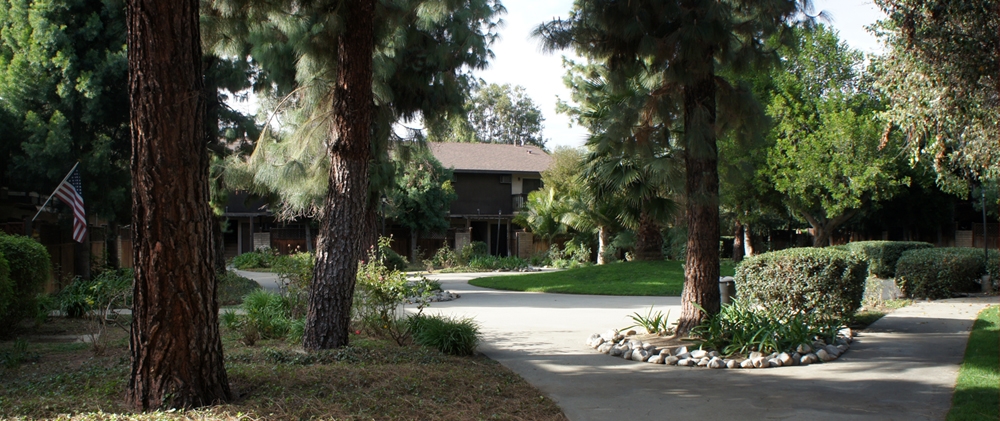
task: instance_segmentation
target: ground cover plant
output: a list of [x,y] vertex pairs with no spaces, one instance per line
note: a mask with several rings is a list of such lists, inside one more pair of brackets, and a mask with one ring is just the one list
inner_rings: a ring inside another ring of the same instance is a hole
[[15,341],[0,342],[0,358],[19,355],[19,363],[0,369],[0,419],[55,418],[61,414],[73,414],[75,419],[310,419],[314,418],[356,420],[387,419],[480,419],[561,420],[566,419],[554,403],[511,371],[483,356],[457,357],[444,354],[432,348],[413,346],[400,347],[391,341],[362,335],[352,335],[351,345],[345,348],[306,354],[298,347],[279,340],[262,340],[252,347],[242,344],[238,332],[222,329],[227,371],[232,388],[239,397],[232,403],[188,411],[136,414],[124,407],[122,398],[128,377],[128,340],[125,331],[109,330],[108,347],[102,356],[94,356],[86,344],[51,340],[52,335],[81,335],[86,326],[83,320],[57,317]]
[[761,306],[747,300],[736,299],[732,303],[722,305],[719,313],[711,316],[703,323],[694,328],[691,333],[702,347],[718,350],[724,355],[740,355],[745,356],[754,351],[769,354],[773,352],[794,352],[797,346],[804,344],[808,345],[817,340],[833,343],[842,324],[841,320],[824,318],[817,314],[805,312],[777,303]]
[[974,420],[993,420],[1000,419],[1000,340],[1000,306],[994,305],[982,311],[978,316],[973,326],[962,364],[960,368],[951,408],[947,417],[947,421]]
[[[488,277],[474,279],[468,282],[476,286],[505,290],[559,293],[597,295],[673,296],[681,293],[684,281],[683,261],[643,261],[621,262],[570,269],[563,271]],[[735,273],[731,262],[723,261],[721,267],[721,275],[730,277]]]

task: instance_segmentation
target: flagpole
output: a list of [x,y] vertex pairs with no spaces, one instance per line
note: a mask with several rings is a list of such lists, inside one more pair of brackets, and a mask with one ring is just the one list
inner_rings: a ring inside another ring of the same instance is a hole
[[[34,222],[40,214],[45,208],[51,200],[55,193],[53,190],[53,193],[49,195],[46,201],[32,219],[31,221]],[[57,185],[57,189],[68,179],[79,164],[79,160],[74,166],[67,174],[61,182]]]

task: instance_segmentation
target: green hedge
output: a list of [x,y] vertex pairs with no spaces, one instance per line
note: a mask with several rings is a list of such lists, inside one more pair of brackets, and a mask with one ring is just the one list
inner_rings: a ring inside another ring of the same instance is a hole
[[[979,277],[988,272],[983,250],[974,248],[935,248],[906,251],[897,263],[896,282],[902,291],[910,297],[936,299],[950,298],[954,293],[979,291]],[[997,255],[993,253],[993,257],[991,265],[995,265]]]
[[0,315],[6,314],[7,309],[14,304],[14,285],[13,281],[10,277],[10,271],[8,263],[2,252],[0,255]]
[[0,336],[10,332],[23,318],[35,317],[37,311],[36,296],[42,292],[44,285],[50,274],[50,260],[49,255],[45,247],[30,237],[14,235],[7,235],[0,232],[0,252],[6,259],[9,266],[9,275],[12,282],[12,302],[0,315]]
[[863,241],[849,243],[836,248],[851,252],[861,259],[867,262],[869,276],[886,279],[895,277],[897,262],[903,253],[910,250],[934,248],[933,244],[922,242],[900,241]]
[[735,279],[739,297],[752,303],[768,307],[779,303],[794,312],[808,312],[823,318],[848,319],[860,306],[863,295],[867,270],[865,262],[848,252],[831,248],[794,248],[767,253],[747,258],[737,267]]

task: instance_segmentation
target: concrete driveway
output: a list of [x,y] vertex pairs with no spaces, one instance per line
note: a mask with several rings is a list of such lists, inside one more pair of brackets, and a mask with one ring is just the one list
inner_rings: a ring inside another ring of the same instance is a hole
[[629,315],[637,311],[644,314],[651,305],[676,319],[680,312],[680,297],[624,297],[508,292],[468,286],[467,279],[494,274],[448,274],[430,276],[440,281],[445,289],[462,294],[459,300],[434,304],[424,312],[473,317],[480,323],[483,342],[479,350],[508,367],[553,398],[571,420],[603,420],[621,418],[645,420],[790,419],[829,420],[942,420],[946,415],[971,324],[980,309],[998,302],[996,297],[990,297],[924,302],[896,311],[861,333],[850,350],[834,363],[809,366],[751,370],[711,370],[703,368],[685,368],[626,361],[597,353],[583,344],[589,334],[630,325]]

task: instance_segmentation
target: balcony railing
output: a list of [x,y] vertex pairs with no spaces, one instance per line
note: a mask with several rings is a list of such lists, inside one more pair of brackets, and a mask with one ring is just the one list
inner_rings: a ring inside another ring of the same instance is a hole
[[514,212],[518,212],[524,208],[527,200],[527,194],[513,194],[512,197],[512,207]]

